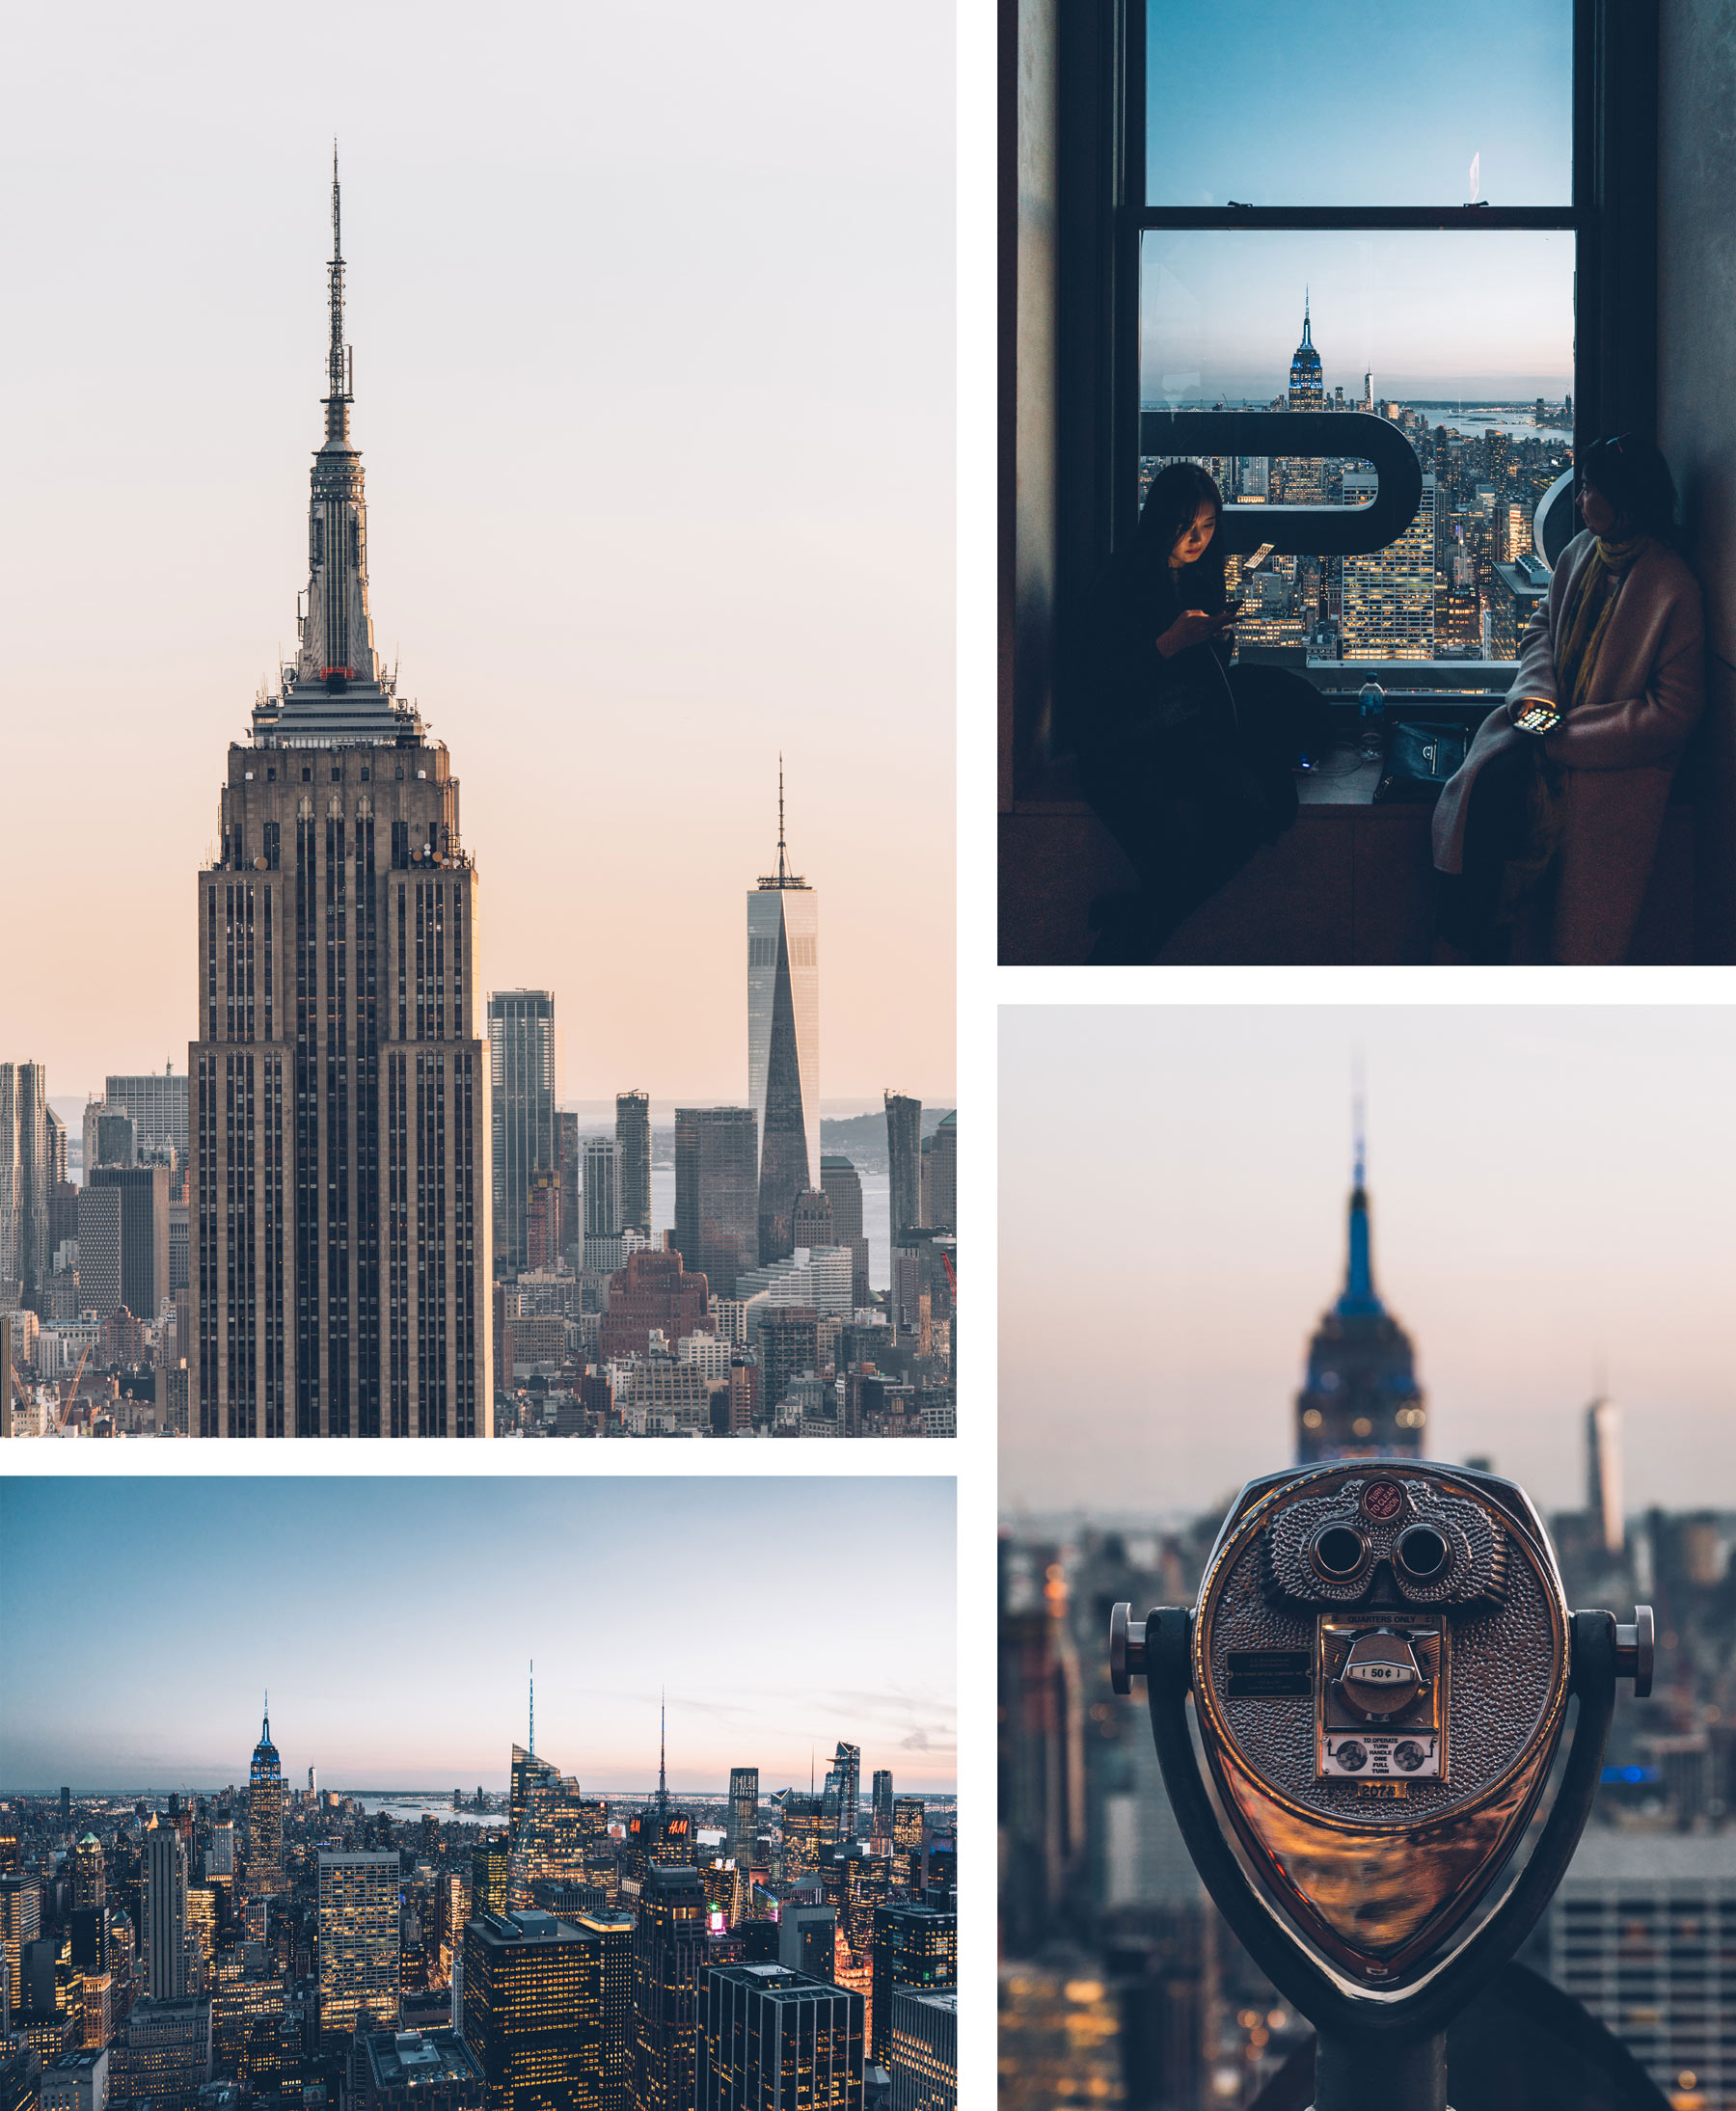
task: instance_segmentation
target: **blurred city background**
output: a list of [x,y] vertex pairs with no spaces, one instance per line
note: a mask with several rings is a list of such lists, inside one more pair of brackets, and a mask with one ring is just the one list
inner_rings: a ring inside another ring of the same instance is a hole
[[[1656,1607],[1660,1654],[1652,1697],[1619,1704],[1593,1819],[1563,1884],[1521,1957],[1575,1995],[1631,2048],[1680,2111],[1736,2105],[1736,1498],[1727,1454],[1730,1131],[1712,1091],[1730,1030],[1719,1015],[1202,1010],[1003,1015],[1000,1656],[1001,2099],[1006,2111],[1085,2102],[1192,2111],[1253,2104],[1312,2033],[1255,1968],[1206,1898],[1164,1796],[1144,1698],[1111,1693],[1106,1645],[1110,1607],[1191,1604],[1212,1540],[1239,1482],[1299,1461],[1365,1452],[1453,1459],[1519,1477],[1549,1519],[1571,1606]],[[1065,1104],[1113,1109],[1117,1150],[1063,1158]],[[1120,1223],[1089,1266],[1057,1267],[1057,1228]]]

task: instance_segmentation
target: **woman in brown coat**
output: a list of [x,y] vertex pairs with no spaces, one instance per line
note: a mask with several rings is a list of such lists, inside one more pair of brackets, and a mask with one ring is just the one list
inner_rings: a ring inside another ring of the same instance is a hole
[[1703,632],[1700,588],[1673,545],[1675,494],[1667,463],[1650,443],[1628,435],[1596,443],[1583,458],[1576,500],[1587,528],[1561,552],[1548,594],[1521,638],[1517,676],[1507,698],[1481,725],[1464,764],[1441,794],[1433,824],[1434,863],[1442,875],[1439,930],[1450,959],[1609,963],[1625,960],[1650,875],[1676,765],[1703,707]]

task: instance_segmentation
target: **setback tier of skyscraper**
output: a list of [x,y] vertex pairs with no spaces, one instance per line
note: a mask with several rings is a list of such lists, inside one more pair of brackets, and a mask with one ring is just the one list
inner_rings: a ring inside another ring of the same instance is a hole
[[314,458],[309,517],[309,577],[295,657],[254,708],[251,740],[231,745],[214,859],[198,875],[196,922],[200,1029],[190,1048],[191,1273],[197,1336],[189,1361],[191,1429],[208,1437],[488,1436],[492,1429],[488,1081],[477,1025],[477,875],[461,844],[457,787],[444,744],[432,740],[376,654],[368,603],[363,465],[350,437],[339,189],[335,167],[326,438]]

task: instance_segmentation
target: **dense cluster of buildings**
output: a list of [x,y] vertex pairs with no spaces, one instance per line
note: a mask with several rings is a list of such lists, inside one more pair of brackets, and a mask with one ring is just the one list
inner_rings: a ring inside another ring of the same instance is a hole
[[[1001,1537],[1000,1597],[1001,2111],[1079,2099],[1183,2111],[1249,2105],[1311,2031],[1250,1962],[1205,1894],[1163,1789],[1143,1694],[1125,1700],[1111,1691],[1106,1644],[1110,1607],[1191,1604],[1221,1519],[1215,1512],[1181,1526],[1022,1527]],[[1523,1959],[1565,1988],[1624,2042],[1673,2101],[1707,2111],[1736,2111],[1736,1514],[1623,1513],[1619,1411],[1602,1398],[1587,1409],[1586,1503],[1549,1520],[1572,1606],[1656,1606],[1660,1657],[1653,1697],[1617,1708],[1592,1824]],[[1343,1288],[1314,1333],[1294,1411],[1298,1464],[1364,1455],[1427,1456],[1426,1414],[1409,1339],[1376,1293],[1370,1258],[1370,1208],[1359,1146]]]
[[665,2111],[785,2102],[823,2111],[948,2111],[956,2102],[956,1828],[952,1800],[895,1795],[890,1771],[861,1781],[859,1747],[841,1741],[822,1789],[762,1795],[756,1768],[734,1769],[723,1797],[678,1799],[666,1789],[628,1799],[592,1796],[527,1746],[514,1746],[505,1799],[453,1792],[450,1817],[425,1800],[406,1819],[349,1795],[286,1785],[267,1714],[244,1783],[204,1798],[14,1798],[0,1807],[0,2102],[20,2111]]
[[343,336],[343,265],[335,177],[328,398],[308,507],[309,582],[298,607],[296,650],[255,701],[250,737],[230,746],[215,846],[197,881],[198,1015],[184,1075],[112,1078],[87,1110],[76,1167],[40,1064],[0,1064],[0,1433],[181,1434],[212,1438],[595,1435],[949,1436],[955,1432],[956,1129],[902,1094],[886,1094],[891,1281],[871,1285],[859,1165],[822,1150],[818,890],[789,865],[780,775],[776,865],[746,893],[746,1092],[742,1105],[676,1108],[674,1225],[653,1231],[650,1100],[622,1093],[612,1132],[592,1134],[556,1103],[561,1073],[552,991],[483,991],[477,937],[480,878],[462,839],[451,761],[375,648],[368,605],[366,510]]
[[[1328,396],[1306,306],[1302,337],[1292,356],[1288,390],[1268,403],[1214,406],[1276,411],[1356,411],[1382,417],[1404,432],[1424,472],[1420,510],[1401,537],[1382,551],[1341,557],[1277,554],[1257,566],[1234,554],[1225,563],[1228,591],[1246,600],[1234,631],[1238,649],[1324,667],[1340,662],[1413,661],[1510,662],[1533,609],[1547,593],[1550,572],[1534,549],[1532,523],[1536,503],[1571,464],[1572,401],[1503,407],[1480,432],[1466,433],[1441,417],[1445,406],[1376,399],[1372,376],[1365,374],[1360,396],[1347,400],[1341,385]],[[1347,452],[1343,457],[1200,457],[1230,504],[1358,504],[1373,499],[1377,481],[1366,462]],[[1168,456],[1141,460],[1142,494]],[[1504,428],[1528,416],[1534,431],[1515,434]]]

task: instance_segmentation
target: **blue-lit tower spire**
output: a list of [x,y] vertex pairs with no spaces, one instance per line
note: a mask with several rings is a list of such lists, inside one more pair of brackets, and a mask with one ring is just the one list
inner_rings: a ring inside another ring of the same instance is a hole
[[1305,287],[1305,311],[1302,338],[1292,356],[1288,401],[1291,411],[1321,410],[1324,406],[1322,365],[1319,354],[1313,344],[1309,292]]
[[1348,1204],[1345,1270],[1343,1292],[1323,1316],[1310,1345],[1305,1384],[1297,1398],[1297,1460],[1301,1465],[1346,1457],[1417,1457],[1423,1455],[1426,1416],[1408,1335],[1387,1310],[1374,1286],[1363,1098],[1360,1083],[1355,1096],[1352,1186]]

